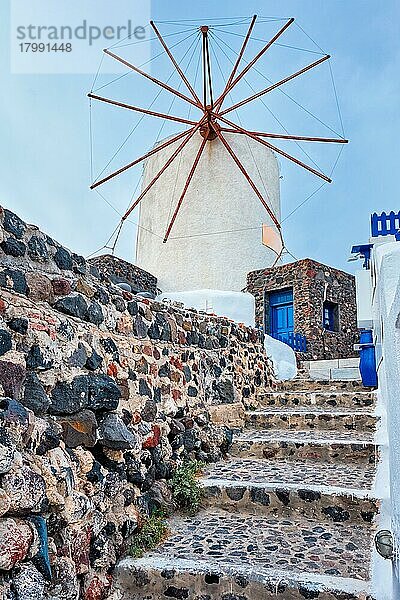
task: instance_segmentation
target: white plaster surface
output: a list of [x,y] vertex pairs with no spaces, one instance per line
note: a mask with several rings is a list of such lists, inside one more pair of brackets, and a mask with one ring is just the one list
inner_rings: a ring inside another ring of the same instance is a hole
[[202,290],[182,291],[164,293],[159,296],[158,300],[169,300],[183,303],[186,307],[211,313],[226,317],[238,323],[243,323],[248,326],[254,326],[255,320],[255,300],[254,296],[248,293],[238,292],[232,292],[208,289],[200,289]]
[[268,357],[272,359],[275,375],[278,380],[286,380],[293,379],[297,374],[296,356],[291,347],[286,344],[267,335],[265,337],[264,346]]
[[[202,139],[197,131],[180,154],[157,181],[141,202],[136,255],[136,264],[157,276],[159,288],[164,292],[209,289],[240,291],[245,288],[247,272],[271,266],[277,255],[262,244],[262,223],[273,225],[269,215],[219,139],[207,143],[184,200],[167,243],[163,244],[163,237],[182,192],[189,172]],[[276,157],[269,149],[243,135],[226,134],[226,137],[276,216],[280,221],[279,167]],[[181,142],[181,139],[148,159],[144,167],[143,190],[159,171]]]
[[372,310],[374,326],[374,338],[377,354],[379,392],[378,397],[379,401],[377,409],[383,417],[376,437],[381,446],[381,460],[376,482],[376,492],[382,500],[378,529],[391,529],[394,535],[396,555],[393,565],[393,592],[391,588],[392,582],[392,563],[374,555],[373,582],[376,597],[383,600],[400,598],[399,570],[400,534],[400,375],[400,328],[396,324],[400,310],[400,242],[391,242],[374,246],[372,256]]
[[372,295],[372,285],[370,271],[365,269],[357,270],[355,274],[356,282],[357,306],[357,320],[359,328],[372,328],[372,309],[371,305]]

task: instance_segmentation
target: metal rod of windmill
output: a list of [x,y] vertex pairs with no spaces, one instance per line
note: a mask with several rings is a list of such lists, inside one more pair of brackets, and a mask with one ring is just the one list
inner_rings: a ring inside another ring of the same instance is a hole
[[203,99],[201,100],[167,45],[153,20],[150,23],[162,47],[188,91],[191,97],[183,93],[157,78],[150,75],[108,49],[104,50],[105,54],[168,92],[201,111],[201,116],[196,120],[154,111],[90,93],[89,98],[124,109],[190,126],[190,128],[177,134],[136,159],[101,179],[92,183],[91,190],[102,185],[178,141],[183,140],[121,218],[122,223],[139,204],[156,182],[170,166],[198,131],[203,139],[194,158],[181,194],[165,233],[163,241],[167,242],[196,170],[207,142],[212,142],[217,139],[224,147],[266,210],[281,236],[281,226],[273,211],[226,138],[225,133],[244,135],[254,140],[325,181],[331,183],[331,178],[265,140],[269,139],[346,144],[348,140],[340,137],[334,138],[251,131],[226,118],[225,115],[265,95],[315,68],[330,58],[328,54],[262,90],[222,110],[222,105],[230,93],[267,51],[288,29],[295,20],[290,18],[247,64],[241,71],[240,66],[250,40],[257,18],[255,14],[251,20],[249,27],[231,72],[220,95],[215,100],[213,86],[210,47],[209,27],[205,25],[201,26],[203,75],[202,81]]

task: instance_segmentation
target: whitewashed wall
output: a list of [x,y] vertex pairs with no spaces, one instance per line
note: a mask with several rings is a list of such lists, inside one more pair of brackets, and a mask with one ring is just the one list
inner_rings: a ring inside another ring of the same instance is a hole
[[[385,424],[387,419],[387,442],[390,477],[390,488],[387,495],[391,495],[386,524],[382,522],[380,529],[386,527],[393,530],[397,552],[397,558],[394,564],[394,587],[393,598],[400,598],[399,574],[400,570],[399,554],[400,550],[400,242],[379,244],[373,248],[371,269],[372,283],[372,312],[374,327],[374,341],[376,348],[379,388],[379,401],[381,405],[381,411]],[[385,434],[382,427],[382,437],[379,441],[383,448],[383,456],[385,452]],[[383,493],[385,505],[385,490],[380,489]]]
[[[262,223],[273,224],[261,203],[221,142],[217,139],[207,143],[167,243],[163,245],[163,237],[179,199],[202,138],[196,133],[181,153],[143,199],[140,206],[140,226],[138,231],[136,264],[158,277],[158,287],[164,292],[178,292],[208,289],[240,292],[246,285],[247,272],[271,266],[277,255],[262,245]],[[276,216],[280,221],[279,166],[276,157],[269,149],[243,135],[225,134],[227,138],[262,194],[266,197]],[[144,171],[143,188],[147,186],[181,142],[180,140],[147,160]]]

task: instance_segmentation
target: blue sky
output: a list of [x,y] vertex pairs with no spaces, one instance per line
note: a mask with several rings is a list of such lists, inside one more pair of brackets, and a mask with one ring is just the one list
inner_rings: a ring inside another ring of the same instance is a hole
[[[352,244],[366,240],[369,232],[369,216],[372,211],[400,210],[398,202],[400,66],[399,22],[400,4],[394,0],[378,4],[373,0],[277,0],[266,2],[248,0],[245,5],[237,0],[204,0],[200,3],[153,0],[151,12],[155,20],[207,19],[257,14],[295,17],[299,23],[333,58],[332,64],[346,133],[351,142],[344,150],[334,173],[334,183],[325,187],[284,223],[287,246],[297,258],[310,257],[350,271],[355,268],[347,259]],[[118,214],[95,193],[89,191],[90,169],[89,118],[87,94],[92,85],[93,75],[11,75],[9,44],[10,26],[8,1],[0,4],[0,71],[1,83],[0,110],[0,203],[14,210],[29,222],[35,223],[62,243],[85,255],[102,246],[118,222]],[[116,149],[133,122],[124,115],[110,114],[96,107],[97,113],[93,116],[95,169],[101,169]],[[322,72],[288,91],[318,114],[327,116],[330,124],[337,118],[328,72]],[[282,162],[282,194],[283,216],[287,215],[319,186],[319,181]],[[146,151],[154,142],[158,126],[146,125],[138,129],[114,164],[118,167]],[[306,117],[296,115],[281,96],[273,96],[271,107],[294,133],[318,133]],[[119,211],[125,210],[140,175],[138,170],[103,190],[104,194]],[[144,106],[151,101],[150,90],[125,81],[110,95],[117,98],[119,93],[132,102]],[[287,54],[275,68],[283,67],[280,74],[287,75],[300,65],[308,64],[316,56],[301,54]],[[135,225],[128,222],[116,253],[133,261]],[[264,107],[256,106],[242,114],[255,128],[266,119]],[[332,150],[313,149],[313,157],[328,169],[336,157]],[[274,24],[261,24],[258,33],[267,36]],[[155,74],[165,78],[169,73],[161,62]],[[303,38],[305,48],[315,48],[309,40]],[[262,81],[256,78],[253,82],[258,90]],[[326,136],[327,130],[321,129],[319,133]]]

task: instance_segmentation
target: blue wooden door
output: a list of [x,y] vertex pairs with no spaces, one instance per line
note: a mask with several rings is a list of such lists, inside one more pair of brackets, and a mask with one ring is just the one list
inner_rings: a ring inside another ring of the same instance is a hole
[[293,306],[293,293],[291,289],[288,289],[270,293],[269,298],[270,315],[269,324],[269,333],[272,337],[283,340],[289,340],[289,338],[293,333],[294,329]]

